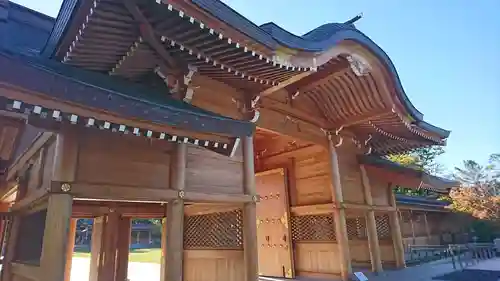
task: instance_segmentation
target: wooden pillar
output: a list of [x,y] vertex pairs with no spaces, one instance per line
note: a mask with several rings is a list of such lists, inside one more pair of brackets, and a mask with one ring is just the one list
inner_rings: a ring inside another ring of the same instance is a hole
[[72,218],[70,223],[68,237],[68,242],[66,254],[66,265],[65,270],[64,281],[69,281],[71,277],[71,272],[73,253],[75,244],[75,240],[77,221],[79,219],[73,218]]
[[12,269],[12,262],[14,258],[17,243],[20,224],[20,216],[15,216],[11,218],[11,222],[7,230],[6,235],[6,243],[4,257],[2,266],[1,281],[11,281]]
[[90,262],[89,277],[89,281],[98,281],[99,276],[102,264],[103,240],[104,236],[106,220],[104,216],[94,218],[93,223],[92,231],[91,248]]
[[[381,256],[380,247],[379,243],[375,217],[374,211],[375,210],[371,209],[366,212],[366,220],[368,240],[369,246],[371,263],[372,267],[372,271],[377,272],[382,272],[383,270]],[[371,187],[367,173],[364,165],[360,165],[364,194],[365,201],[368,206],[373,206],[373,200],[371,192]]]
[[171,181],[170,188],[179,192],[179,198],[176,199],[167,203],[166,218],[166,247],[168,250],[164,256],[165,260],[164,272],[161,272],[164,276],[162,280],[175,281],[183,281],[183,257],[184,251],[183,247],[184,223],[184,202],[182,194],[185,187],[187,156],[187,144],[183,143],[179,143],[175,145],[173,160],[171,164]]
[[[245,277],[244,281],[255,281],[259,279],[258,271],[258,254],[257,235],[256,212],[256,202],[253,202],[244,204],[243,209],[243,227],[244,247]],[[253,136],[247,136],[242,140],[243,158],[243,168],[244,190],[245,194],[257,196],[255,181],[254,152]]]
[[431,237],[429,225],[428,223],[427,212],[424,212],[423,215],[425,227],[425,229],[427,237],[428,241],[427,239],[427,244],[430,244]]
[[118,213],[114,212],[110,212],[109,214],[101,217],[94,218],[92,234],[92,241],[91,250],[89,280],[92,281],[105,281],[114,280],[115,278],[117,259],[119,221],[120,217]]
[[103,243],[102,262],[102,266],[101,271],[99,275],[99,281],[105,281],[114,280],[116,269],[116,260],[118,241],[118,234],[119,224],[120,216],[116,211],[111,210],[111,212],[104,218],[108,221],[105,224],[104,238]]
[[338,156],[336,149],[332,140],[329,137],[330,175],[332,187],[332,193],[336,207],[334,210],[334,217],[336,236],[340,255],[341,269],[341,274],[342,280],[348,280],[349,276],[352,272],[352,267],[351,263],[349,246],[347,233],[346,218],[345,210],[342,205],[343,199],[341,180]]
[[412,210],[409,210],[409,216],[411,229],[412,235],[412,245],[415,245],[416,243],[415,227],[413,221],[413,214]]
[[[161,241],[161,273],[165,272],[166,268],[165,269],[166,265],[165,262],[167,251],[166,241],[167,237],[166,228],[167,227],[166,222],[166,218],[163,218],[162,221]],[[161,274],[160,277],[160,281],[166,281],[165,279],[165,275],[163,274]]]
[[[397,210],[389,212],[389,216],[391,231],[394,250],[396,262],[396,267],[400,268],[404,268],[406,266],[405,261],[405,257],[401,229]],[[389,201],[392,207],[396,208],[396,202],[395,195],[391,187],[388,190]]]
[[130,244],[131,240],[131,218],[125,217],[121,217],[119,220],[118,235],[118,239],[116,257],[115,277],[115,281],[126,281],[127,277],[129,257]]
[[[71,194],[66,194],[67,188],[71,188],[71,184],[75,179],[78,155],[78,138],[75,131],[71,130],[64,130],[56,136],[55,147],[54,160],[52,168],[52,182],[62,183],[60,193],[53,193],[48,196],[48,202],[40,263],[41,269],[44,273],[39,280],[43,281],[64,280],[66,275],[66,268],[70,229],[72,222],[72,206],[73,202]],[[70,245],[75,245],[73,240]]]
[[64,280],[65,276],[68,239],[70,231],[72,210],[72,197],[68,194],[50,194],[48,200],[47,214],[46,216],[45,227],[40,265],[43,275],[40,276],[40,280],[43,281]]

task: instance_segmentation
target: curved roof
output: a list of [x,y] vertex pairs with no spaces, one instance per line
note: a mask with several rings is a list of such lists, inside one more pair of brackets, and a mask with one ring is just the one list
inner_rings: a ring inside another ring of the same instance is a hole
[[[263,100],[280,89],[291,94],[300,92],[296,102],[318,109],[317,120],[305,120],[301,112],[287,112],[290,116],[323,129],[334,130],[347,128],[359,139],[370,140],[370,146],[376,154],[400,153],[418,147],[437,144],[443,145],[450,132],[423,121],[423,114],[414,107],[405,93],[393,63],[382,49],[354,26],[351,22],[325,24],[301,36],[294,35],[273,23],[258,26],[218,0],[170,1],[166,4],[160,1],[137,1],[136,5],[143,13],[142,17],[152,34],[144,34],[144,29],[139,27],[137,16],[120,0],[99,1],[98,5],[92,5],[92,1],[74,0],[64,0],[51,34],[43,51],[43,55],[76,67],[141,82],[143,76],[153,71],[159,62],[170,64],[163,53],[181,64],[197,67],[197,74],[213,79],[245,92],[261,93]],[[376,69],[360,74],[354,67],[358,59],[367,60]],[[102,48],[102,42],[106,42],[106,48]]]
[[328,23],[312,30],[302,36],[298,36],[291,33],[271,22],[258,26],[222,2],[217,0],[193,0],[192,2],[227,24],[234,27],[253,39],[269,48],[276,50],[280,45],[300,51],[309,52],[324,52],[334,47],[342,41],[353,41],[363,46],[368,49],[386,66],[395,82],[396,92],[406,110],[416,122],[418,126],[427,131],[433,132],[443,138],[448,138],[450,131],[437,127],[428,123],[423,120],[423,115],[410,101],[403,88],[399,77],[395,67],[388,55],[375,43],[352,24],[336,23]]

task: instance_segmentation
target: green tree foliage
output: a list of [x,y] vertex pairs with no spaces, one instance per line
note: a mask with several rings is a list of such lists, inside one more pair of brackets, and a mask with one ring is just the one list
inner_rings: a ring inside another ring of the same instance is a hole
[[161,225],[161,219],[133,219],[132,222],[132,224],[146,224],[157,225]]
[[[427,173],[432,174],[439,174],[442,170],[442,166],[435,160],[438,156],[444,153],[443,147],[439,146],[428,147],[420,148],[413,150],[407,153],[394,155],[388,155],[387,158],[389,160],[400,164],[404,166],[427,172]],[[399,194],[402,194],[412,196],[429,196],[429,191],[421,189],[417,190],[415,189],[397,186],[394,191]]]
[[391,155],[387,156],[388,159],[399,164],[421,170],[433,175],[439,174],[444,170],[441,164],[437,162],[436,158],[444,153],[443,147],[439,146],[431,146],[429,147],[418,148],[407,153],[395,155]]

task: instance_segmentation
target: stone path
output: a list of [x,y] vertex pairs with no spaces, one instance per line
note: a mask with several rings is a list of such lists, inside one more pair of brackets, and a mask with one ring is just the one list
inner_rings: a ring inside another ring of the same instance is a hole
[[[160,272],[161,268],[159,264],[148,263],[130,262],[128,270],[128,279],[131,281],[160,281]],[[89,281],[89,273],[90,259],[86,258],[73,258],[72,262],[71,277],[71,281]]]
[[[379,275],[371,273],[366,273],[370,281],[439,281],[433,278],[447,274],[455,271],[449,261],[438,261],[417,266],[407,268],[403,270],[387,271]],[[160,281],[160,264],[130,262],[128,272],[130,281]],[[478,264],[467,268],[468,272],[463,272],[457,276],[468,277],[463,281],[500,281],[492,279],[476,279],[482,278],[480,274],[473,273],[469,270],[500,271],[500,258],[482,261]],[[73,258],[71,277],[71,281],[88,281],[89,263],[89,258]],[[307,278],[299,278],[296,280],[305,281],[333,281],[332,279],[326,280]],[[262,281],[281,281],[284,279],[274,278],[262,278]],[[449,279],[446,281],[458,281],[463,279]]]

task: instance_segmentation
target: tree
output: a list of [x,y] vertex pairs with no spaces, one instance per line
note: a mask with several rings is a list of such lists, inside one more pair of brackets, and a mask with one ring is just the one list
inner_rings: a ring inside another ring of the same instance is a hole
[[442,172],[443,168],[441,164],[437,162],[436,158],[444,153],[443,147],[439,146],[429,146],[415,149],[407,153],[395,155],[390,155],[386,157],[392,161],[400,164],[405,166],[415,168],[426,172],[430,174],[434,175],[438,174]]
[[[404,166],[412,168],[432,174],[436,174],[440,172],[442,168],[440,164],[436,162],[436,158],[440,155],[444,153],[443,147],[438,146],[434,146],[430,147],[427,147],[415,149],[407,153],[394,155],[388,155],[387,158],[389,160],[400,164]],[[429,192],[427,190],[421,189],[408,188],[400,186],[396,186],[394,192],[401,194],[412,196],[428,196]]]
[[472,186],[454,188],[450,193],[451,203],[449,208],[459,212],[468,213],[477,218],[481,219],[496,220],[500,219],[500,197],[490,193],[491,189],[480,185]]
[[499,192],[500,188],[500,153],[491,155],[487,165],[482,165],[472,160],[467,160],[463,161],[462,167],[455,167],[454,178],[460,182],[461,186],[453,189],[450,193],[452,201],[450,208],[457,211],[468,213],[479,219],[487,219],[496,220],[500,219],[500,196]]

